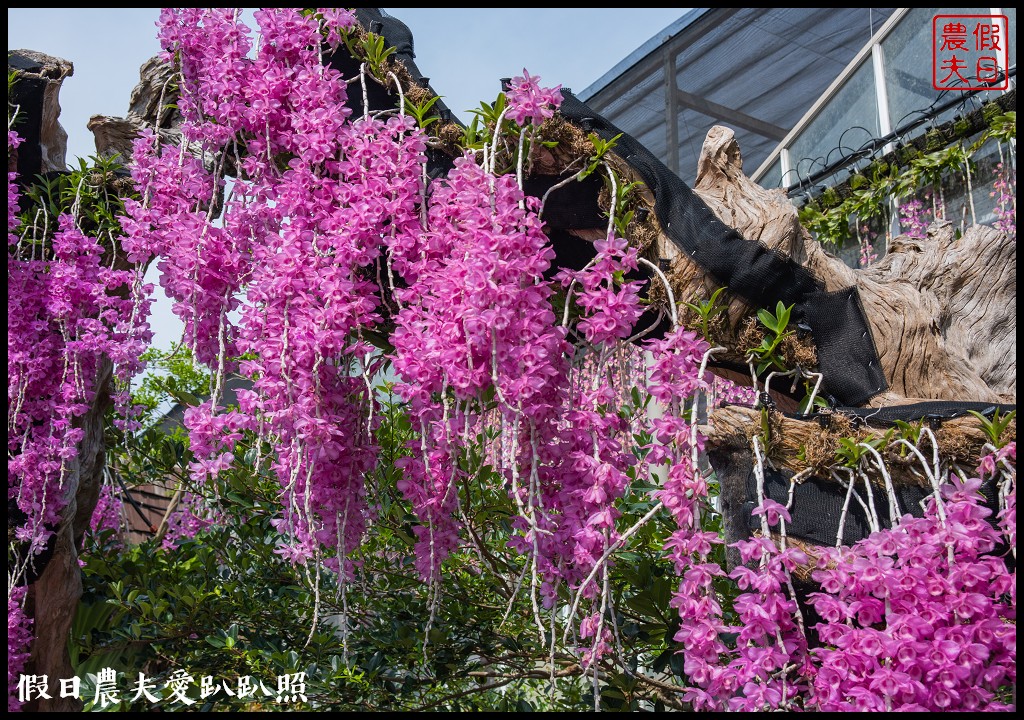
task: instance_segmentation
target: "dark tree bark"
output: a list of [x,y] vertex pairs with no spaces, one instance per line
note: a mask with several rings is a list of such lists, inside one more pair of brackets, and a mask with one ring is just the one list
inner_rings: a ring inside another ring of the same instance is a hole
[[[105,462],[104,428],[106,414],[111,405],[112,362],[105,357],[100,360],[93,386],[94,396],[88,411],[75,422],[85,432],[75,458],[70,461],[64,483],[67,502],[50,543],[48,559],[38,578],[30,585],[28,609],[34,620],[30,673],[49,676],[52,688],[59,679],[73,677],[68,647],[69,633],[82,591],[78,552],[98,500]],[[26,139],[10,158],[9,169],[17,169],[21,182],[29,182],[39,173],[66,172],[67,134],[59,123],[60,108],[58,94],[63,80],[74,72],[70,61],[27,50],[17,50],[9,54],[9,68],[19,73],[10,100],[18,106],[19,123],[14,127]],[[174,102],[174,95],[166,91],[169,71],[152,61],[143,66],[141,82],[132,95],[129,119],[131,130],[120,135],[101,123],[97,135],[97,149],[101,154],[122,153],[123,159],[130,159],[130,142],[145,123],[155,122],[162,90],[164,104]],[[48,711],[80,711],[82,703],[76,698],[60,698],[59,693],[51,692],[52,697],[28,704],[27,708]]]

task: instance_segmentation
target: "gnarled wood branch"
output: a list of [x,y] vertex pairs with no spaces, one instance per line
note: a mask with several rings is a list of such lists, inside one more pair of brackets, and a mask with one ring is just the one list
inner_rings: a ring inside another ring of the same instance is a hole
[[[829,291],[857,286],[889,390],[874,397],[869,404],[876,407],[926,399],[1015,402],[1016,258],[1014,242],[1005,234],[988,227],[974,226],[957,238],[950,223],[934,223],[923,241],[901,236],[892,241],[886,256],[874,266],[856,271],[825,251],[799,223],[796,209],[781,190],[764,190],[744,175],[739,149],[731,130],[718,126],[709,131],[701,154],[695,191],[724,223],[738,230],[743,236],[773,248],[809,269]],[[677,298],[708,297],[715,286],[711,279],[662,233],[656,251],[672,261],[672,277]],[[732,299],[728,324],[734,342],[740,333],[743,321],[757,311],[739,299]]]

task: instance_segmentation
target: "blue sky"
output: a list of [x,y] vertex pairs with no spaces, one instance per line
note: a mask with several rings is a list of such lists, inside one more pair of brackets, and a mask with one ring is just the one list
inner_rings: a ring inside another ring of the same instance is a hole
[[[390,14],[404,21],[413,32],[418,66],[456,114],[465,119],[481,100],[493,101],[500,89],[499,78],[520,75],[524,67],[548,85],[560,84],[579,92],[598,79],[625,57],[685,13],[688,8],[384,8]],[[75,74],[66,80],[61,91],[61,122],[69,135],[69,161],[96,151],[86,124],[91,114],[124,115],[142,63],[159,51],[156,35],[157,8],[110,9],[8,8],[8,48],[31,49],[62,57],[74,62]],[[156,345],[166,347],[177,338],[181,326],[169,311],[169,304],[158,299],[152,320]]]

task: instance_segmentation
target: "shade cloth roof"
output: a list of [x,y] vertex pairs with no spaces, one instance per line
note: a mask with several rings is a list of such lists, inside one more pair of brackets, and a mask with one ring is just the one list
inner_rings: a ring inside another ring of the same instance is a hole
[[639,48],[577,96],[619,128],[631,134],[689,183],[694,180],[700,149],[707,132],[716,123],[735,130],[747,173],[754,171],[886,20],[896,8],[694,8]]

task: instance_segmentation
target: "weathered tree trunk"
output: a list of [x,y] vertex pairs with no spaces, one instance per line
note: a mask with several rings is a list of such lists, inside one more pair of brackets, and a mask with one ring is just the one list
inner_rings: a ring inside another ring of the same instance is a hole
[[181,134],[177,127],[180,123],[180,115],[173,106],[177,100],[177,89],[173,81],[175,74],[172,67],[153,56],[140,67],[140,80],[132,92],[126,117],[95,115],[91,117],[87,127],[93,133],[98,154],[105,156],[119,155],[121,162],[128,164],[132,157],[132,143],[142,128],[155,128],[162,141],[175,145],[180,142]]
[[[897,237],[879,264],[856,271],[825,251],[799,223],[795,208],[782,191],[762,189],[743,174],[740,152],[731,130],[716,126],[708,134],[699,162],[695,190],[722,222],[807,267],[831,291],[856,286],[889,389],[869,400],[872,407],[900,404],[916,399],[1015,402],[1016,264],[1015,244],[1004,234],[990,227],[974,226],[957,239],[949,222],[932,224],[926,240]],[[716,286],[710,278],[662,234],[656,251],[672,260],[671,276],[677,298],[707,297]],[[730,338],[737,341],[745,321],[757,310],[734,298],[729,311]]]
[[35,51],[22,49],[9,51],[9,70],[18,71],[18,81],[12,89],[9,99],[17,114],[14,128],[24,140],[22,146],[9,156],[9,171],[16,170],[22,178],[29,179],[40,173],[66,170],[67,133],[58,121],[61,110],[59,103],[59,91],[64,79],[73,75],[74,69],[70,61]]
[[[715,127],[708,135],[700,160],[695,191],[725,224],[806,266],[829,292],[856,286],[888,387],[867,403],[876,408],[933,400],[1016,403],[1016,306],[1015,243],[1006,235],[990,227],[972,226],[958,239],[950,222],[933,223],[924,239],[897,237],[880,263],[856,271],[826,252],[799,223],[795,209],[781,191],[763,189],[744,176],[738,147],[730,130]],[[709,453],[721,485],[726,534],[729,543],[749,535],[750,483],[755,463],[751,437],[763,434],[761,410],[728,406],[712,412],[707,427]],[[820,422],[788,418],[774,411],[769,413],[771,439],[765,441],[765,464],[787,474],[807,471],[827,480],[835,466],[840,436],[862,440],[881,437],[887,428],[879,424],[872,428],[839,415]],[[977,419],[970,415],[945,421],[934,430],[943,462],[959,463],[969,473],[976,466],[986,438]],[[704,271],[661,235],[656,252],[672,259],[671,277],[677,298],[707,297],[716,286]],[[756,309],[734,296],[723,336],[735,359],[743,358],[742,331]],[[920,483],[924,477],[914,458],[904,459],[882,450],[895,484]],[[882,478],[869,471],[881,492]],[[795,506],[794,515],[807,510]]]
[[[100,360],[94,384],[94,398],[88,411],[75,422],[85,432],[75,457],[69,464],[64,482],[67,502],[51,542],[52,554],[37,580],[30,586],[29,608],[34,620],[34,635],[28,672],[50,678],[51,698],[29,703],[26,708],[48,711],[80,711],[82,703],[76,698],[61,698],[55,690],[60,679],[74,676],[68,649],[69,634],[82,590],[78,551],[98,500],[105,461],[104,430],[105,416],[111,405],[112,362],[105,357]],[[19,72],[11,100],[20,105],[17,129],[26,139],[10,159],[9,165],[27,182],[40,173],[67,171],[65,161],[67,135],[58,122],[60,111],[58,95],[62,81],[74,72],[70,61],[27,50],[18,50],[10,54],[9,67]],[[97,138],[97,150],[102,154],[121,153],[124,160],[130,159],[130,142],[146,121],[156,121],[161,91],[166,91],[168,72],[152,62],[142,67],[142,81],[132,96],[130,116],[125,129],[101,123]],[[175,99],[171,93],[164,92],[163,103],[173,103]],[[160,77],[160,84],[154,87],[153,77]]]
[[[76,456],[70,463],[64,485],[69,500],[62,513],[61,523],[55,532],[53,555],[37,581],[30,586],[34,635],[31,658],[32,673],[49,677],[52,689],[59,686],[57,680],[74,676],[68,649],[70,630],[82,592],[81,571],[78,561],[78,549],[97,503],[105,460],[105,447],[103,439],[105,416],[111,404],[109,391],[112,371],[111,362],[104,358],[98,370],[95,383],[96,393],[90,408],[79,421],[85,435],[78,447]],[[76,698],[61,698],[57,692],[50,692],[51,699],[39,699],[38,709],[44,711],[78,711],[83,704]]]

